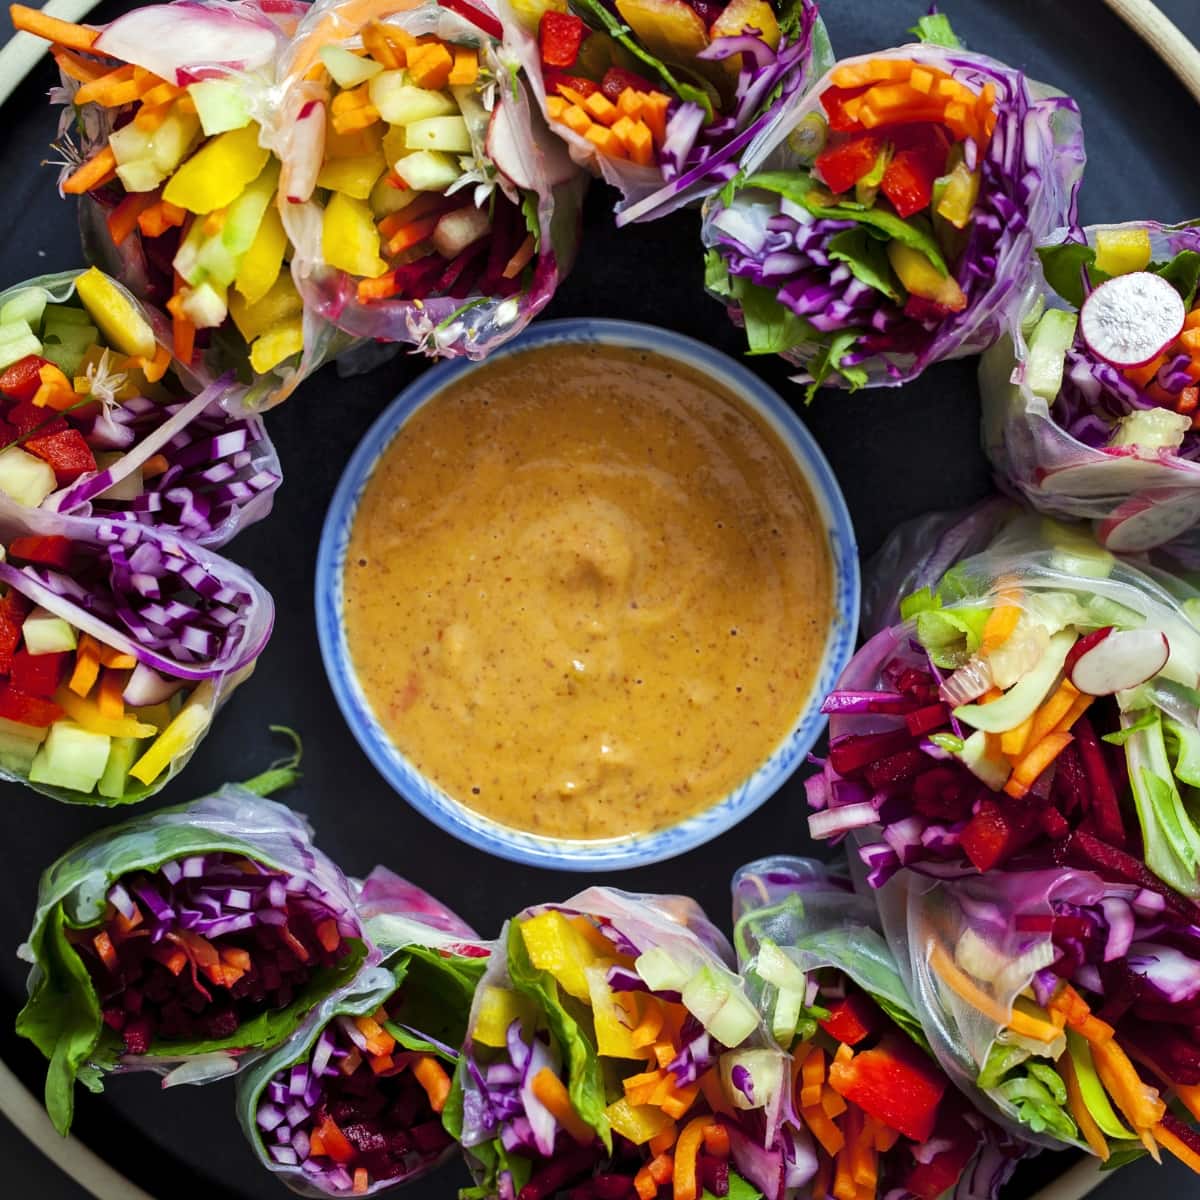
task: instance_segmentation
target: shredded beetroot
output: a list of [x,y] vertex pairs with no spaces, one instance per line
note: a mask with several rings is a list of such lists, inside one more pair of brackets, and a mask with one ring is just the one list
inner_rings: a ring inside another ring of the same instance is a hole
[[309,889],[289,890],[290,877],[233,854],[212,854],[169,863],[156,872],[134,872],[110,889],[108,913],[101,924],[68,934],[97,988],[105,1023],[122,1036],[125,1054],[142,1055],[158,1042],[229,1039],[243,1024],[264,1012],[285,1009],[320,969],[334,966],[348,950],[337,913]]

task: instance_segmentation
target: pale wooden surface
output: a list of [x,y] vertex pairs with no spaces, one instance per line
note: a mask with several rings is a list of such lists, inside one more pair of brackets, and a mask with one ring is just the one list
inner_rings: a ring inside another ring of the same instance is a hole
[[1150,0],[1105,0],[1106,4],[1152,48],[1196,98],[1200,102],[1200,51],[1170,19]]

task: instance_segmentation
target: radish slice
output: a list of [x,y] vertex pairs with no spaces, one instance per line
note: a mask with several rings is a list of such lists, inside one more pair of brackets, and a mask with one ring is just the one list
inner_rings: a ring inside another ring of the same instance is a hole
[[1116,630],[1110,626],[1093,632],[1080,639],[1069,654],[1065,666],[1067,676],[1080,692],[1093,696],[1108,695],[1137,686],[1159,673],[1167,663],[1170,651],[1168,639],[1161,631],[1148,629]]
[[1080,311],[1080,331],[1087,345],[1097,356],[1117,367],[1132,367],[1149,363],[1181,333],[1186,315],[1183,299],[1172,285],[1160,276],[1142,271],[1116,277],[1095,288],[1086,299]]
[[180,83],[194,81],[207,67],[251,71],[273,60],[279,46],[279,36],[269,25],[245,19],[233,11],[186,2],[140,7],[116,19],[97,37],[94,51],[145,69],[169,81]]
[[560,140],[551,133],[539,117],[528,130],[519,124],[518,113],[508,104],[498,103],[491,115],[486,141],[486,153],[498,171],[520,190],[537,191],[544,176],[544,185],[554,187],[573,179],[579,172]]
[[285,155],[281,176],[280,187],[288,202],[296,204],[307,202],[313,194],[323,159],[326,127],[326,105],[320,100],[310,99],[303,103],[292,126],[288,151]]

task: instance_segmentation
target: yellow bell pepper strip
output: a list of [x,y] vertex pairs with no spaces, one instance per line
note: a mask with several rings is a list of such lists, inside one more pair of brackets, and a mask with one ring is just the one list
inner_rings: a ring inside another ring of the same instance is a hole
[[82,634],[77,645],[75,666],[67,685],[70,691],[82,698],[86,698],[98,679],[101,662],[99,642],[91,635]]
[[259,144],[259,126],[252,122],[243,128],[222,133],[209,141],[179,167],[167,183],[162,194],[165,200],[194,213],[206,214],[229,205],[260,175],[269,158],[269,151]]
[[534,1077],[531,1087],[533,1095],[554,1117],[569,1135],[581,1145],[589,1145],[595,1140],[595,1131],[580,1116],[571,1101],[566,1088],[550,1068],[544,1067]]
[[151,784],[169,765],[171,760],[191,749],[203,735],[211,722],[215,691],[212,680],[203,680],[168,727],[162,731],[148,749],[130,770],[130,774],[144,784]]
[[76,279],[76,293],[110,346],[127,355],[153,359],[158,349],[153,329],[133,301],[106,276],[95,267],[91,267]]
[[451,1090],[451,1079],[439,1061],[431,1055],[421,1055],[412,1066],[413,1073],[427,1095],[432,1109],[436,1113],[442,1113]]
[[549,910],[519,923],[520,931],[531,962],[535,968],[549,972],[570,996],[586,1002],[590,1001],[590,993],[585,968],[594,964],[598,957],[589,943],[574,925],[558,910]]
[[77,396],[72,380],[68,380],[65,374],[54,363],[45,363],[39,368],[38,375],[40,382],[31,402],[38,407],[46,407],[56,411],[62,411],[77,404]]
[[631,1105],[626,1097],[621,1097],[606,1107],[606,1115],[613,1130],[636,1145],[652,1143],[654,1139],[674,1129],[674,1122],[658,1108],[650,1105]]
[[697,1160],[706,1130],[716,1122],[711,1116],[699,1116],[690,1121],[679,1136],[675,1146],[673,1169],[673,1200],[699,1200],[699,1185],[697,1175]]
[[280,214],[273,205],[268,207],[251,244],[241,261],[235,281],[235,287],[249,305],[253,306],[266,296],[279,278],[287,245],[287,238]]
[[373,278],[383,275],[387,270],[387,265],[380,256],[380,239],[371,210],[364,201],[354,199],[341,193],[333,193],[323,215],[322,236],[323,257],[328,265],[352,275]]
[[1114,1039],[1110,1039],[1091,1043],[1092,1056],[1100,1079],[1122,1113],[1143,1139],[1145,1131],[1152,1129],[1161,1119],[1166,1107],[1157,1090],[1142,1081],[1132,1063]]
[[719,1123],[713,1122],[706,1126],[703,1132],[703,1140],[706,1153],[716,1158],[724,1160],[729,1158],[731,1153],[731,1144],[727,1128]]
[[71,720],[91,732],[112,737],[125,737],[139,739],[151,737],[158,731],[152,726],[127,715],[119,718],[106,717],[97,704],[88,699],[81,697],[68,687],[61,687],[55,694],[55,700]]

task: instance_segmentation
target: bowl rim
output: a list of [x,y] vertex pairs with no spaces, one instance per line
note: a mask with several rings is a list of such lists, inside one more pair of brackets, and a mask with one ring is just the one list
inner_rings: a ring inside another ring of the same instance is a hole
[[[480,361],[457,359],[436,364],[404,388],[369,427],[344,468],[324,518],[316,562],[314,595],[318,642],[325,672],[344,720],[373,766],[405,801],[440,828],[477,849],[526,865],[573,871],[626,869],[650,865],[692,850],[736,826],[769,799],[801,765],[827,724],[819,705],[849,662],[858,636],[860,581],[857,545],[848,509],[832,468],[807,427],[773,388],[733,358],[691,337],[656,326],[614,319],[571,318],[541,322]],[[747,405],[775,433],[803,475],[825,526],[831,555],[833,617],[807,702],[781,741],[748,778],[704,810],[662,830],[598,840],[557,839],[506,826],[454,799],[414,767],[385,733],[371,709],[354,670],[342,615],[345,554],[361,497],[382,455],[408,419],[449,385],[494,360],[546,345],[590,343],[646,350],[699,369]]]

